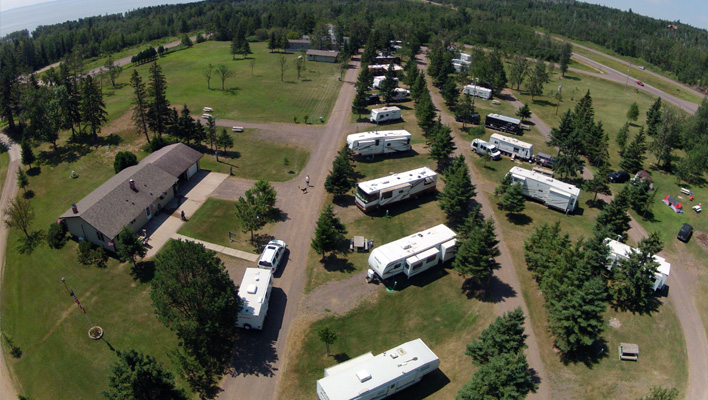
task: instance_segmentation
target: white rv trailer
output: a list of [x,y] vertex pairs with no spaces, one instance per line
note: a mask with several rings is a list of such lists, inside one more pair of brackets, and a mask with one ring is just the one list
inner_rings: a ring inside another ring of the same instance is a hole
[[496,146],[502,154],[509,156],[514,156],[517,158],[524,160],[531,160],[533,157],[533,145],[519,140],[515,138],[508,137],[500,134],[495,133],[490,136],[489,143]]
[[468,95],[479,97],[486,100],[490,99],[492,96],[492,90],[484,87],[472,85],[467,85],[462,90],[463,94],[470,94]]
[[248,329],[256,329],[261,330],[268,310],[268,304],[273,284],[273,275],[270,270],[255,268],[246,268],[244,276],[237,295],[243,300],[243,306],[237,317],[237,327]]
[[410,94],[410,91],[406,89],[399,88],[395,88],[393,91],[392,98],[393,101],[402,101],[406,99]]
[[[378,77],[374,77],[372,87],[374,89],[379,89],[381,84],[385,79],[385,76],[376,76]],[[396,83],[396,85],[398,85],[399,79],[397,78],[393,78]]]
[[[639,252],[640,251],[625,244],[609,238],[605,238],[605,243],[610,249],[610,253],[608,257],[608,262],[607,267],[609,271],[620,262],[629,258],[633,251]],[[655,278],[653,288],[655,291],[663,288],[670,273],[670,264],[664,258],[654,254],[653,258],[659,265],[655,274]]]
[[453,66],[456,71],[459,72],[463,70],[465,70],[465,71],[469,69],[471,64],[469,61],[467,61],[460,59],[452,59]]
[[567,183],[552,178],[540,173],[518,167],[512,167],[508,173],[516,184],[522,185],[523,193],[526,196],[539,201],[549,207],[558,209],[564,212],[571,212],[575,209],[580,193],[580,189]]
[[405,130],[393,130],[389,131],[381,131],[357,133],[353,134],[347,136],[347,146],[352,151],[364,155],[373,155],[384,154],[407,151],[411,150],[411,134]]
[[449,228],[442,224],[424,231],[408,236],[375,248],[370,255],[368,262],[372,270],[383,280],[402,272],[407,276],[411,277],[454,257],[456,249],[456,234]]
[[401,118],[401,112],[400,108],[396,107],[384,107],[380,108],[376,108],[371,110],[370,115],[370,121],[377,124],[389,121],[400,120]]
[[434,171],[426,167],[416,169],[359,183],[357,187],[355,199],[355,203],[362,211],[366,212],[380,208],[412,197],[414,198],[429,192],[434,192],[436,187],[437,175]]
[[370,352],[324,370],[324,378],[317,380],[317,394],[319,400],[367,400],[382,399],[392,395],[420,381],[423,376],[437,369],[440,363],[439,359],[421,339],[416,339],[375,356]]
[[466,53],[461,52],[460,55],[460,59],[464,61],[470,62],[471,60],[471,55]]

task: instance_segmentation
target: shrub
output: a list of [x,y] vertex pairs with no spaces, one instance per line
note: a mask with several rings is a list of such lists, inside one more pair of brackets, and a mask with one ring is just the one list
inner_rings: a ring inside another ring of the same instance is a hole
[[67,235],[67,229],[66,225],[63,221],[60,223],[54,223],[50,224],[46,238],[48,246],[53,249],[62,249],[66,241]]
[[150,142],[146,147],[146,151],[150,153],[154,152],[172,143],[169,140],[162,136],[154,136]]
[[129,151],[123,151],[117,153],[114,160],[114,170],[116,174],[124,169],[134,165],[138,164],[136,155]]
[[100,268],[104,268],[108,259],[107,254],[104,249],[96,246],[87,240],[82,240],[79,244],[77,252],[77,261],[83,265],[94,265]]

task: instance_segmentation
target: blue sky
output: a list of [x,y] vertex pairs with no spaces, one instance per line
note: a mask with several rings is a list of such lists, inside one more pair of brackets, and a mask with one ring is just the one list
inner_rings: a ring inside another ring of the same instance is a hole
[[661,19],[673,21],[678,20],[682,22],[699,28],[708,29],[708,0],[583,0],[587,2],[598,4],[620,9],[626,11],[630,9],[635,13]]

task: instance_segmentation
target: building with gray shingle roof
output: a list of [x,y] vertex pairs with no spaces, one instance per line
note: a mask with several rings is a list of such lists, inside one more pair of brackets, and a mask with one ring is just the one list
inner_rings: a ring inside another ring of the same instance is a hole
[[309,61],[314,61],[336,63],[339,53],[338,51],[330,50],[317,50],[309,49],[306,54]]
[[114,239],[125,226],[130,226],[137,232],[157,213],[174,198],[179,182],[187,180],[198,171],[201,153],[179,142],[159,150],[149,155],[137,165],[126,168],[108,180],[88,195],[74,204],[60,218],[66,222],[69,231],[73,235],[90,241],[109,250],[115,251]]

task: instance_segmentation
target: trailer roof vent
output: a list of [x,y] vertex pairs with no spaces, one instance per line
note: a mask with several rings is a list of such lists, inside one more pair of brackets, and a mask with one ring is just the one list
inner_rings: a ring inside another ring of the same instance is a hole
[[410,249],[412,246],[413,245],[408,244],[404,246],[403,249],[406,250]]
[[371,374],[366,370],[365,369],[358,371],[356,374],[357,377],[362,383],[367,381],[371,379]]
[[258,298],[258,303],[260,304],[264,303],[264,296],[263,298],[262,296]]
[[249,284],[247,288],[247,293],[251,294],[255,294],[257,291],[257,285],[253,284]]

